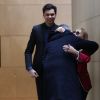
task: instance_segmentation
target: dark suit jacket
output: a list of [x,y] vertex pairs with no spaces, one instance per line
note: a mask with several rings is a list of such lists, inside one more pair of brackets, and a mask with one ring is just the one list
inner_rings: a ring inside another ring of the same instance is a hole
[[[45,47],[44,48],[45,44],[45,39],[44,35],[47,33],[48,33],[49,30],[54,30],[59,26],[55,24],[50,27],[49,27],[44,23],[37,25],[33,27],[30,37],[30,38],[27,45],[25,52],[25,57],[26,69],[29,70],[33,68],[37,71],[41,70],[42,62],[44,57]],[[33,60],[32,62],[32,55],[35,45],[36,47],[36,48]]]

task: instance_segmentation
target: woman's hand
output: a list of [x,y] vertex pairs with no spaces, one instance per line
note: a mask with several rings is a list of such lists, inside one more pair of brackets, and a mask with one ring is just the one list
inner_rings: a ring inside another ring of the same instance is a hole
[[65,29],[62,27],[58,27],[55,31],[63,33],[64,31],[65,33]]
[[80,51],[77,51],[74,47],[69,44],[68,45],[64,45],[63,48],[64,51],[67,52],[68,52],[75,55],[76,56],[78,56],[79,52]]

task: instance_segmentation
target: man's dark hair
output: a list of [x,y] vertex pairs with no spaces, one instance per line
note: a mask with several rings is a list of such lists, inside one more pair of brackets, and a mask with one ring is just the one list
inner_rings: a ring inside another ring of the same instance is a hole
[[43,12],[44,15],[45,11],[49,10],[54,9],[55,15],[57,12],[57,7],[52,4],[49,3],[43,6],[45,7],[42,8]]

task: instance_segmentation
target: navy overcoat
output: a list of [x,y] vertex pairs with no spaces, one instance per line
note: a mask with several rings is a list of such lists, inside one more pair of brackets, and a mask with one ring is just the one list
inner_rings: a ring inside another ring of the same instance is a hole
[[45,58],[43,64],[43,69],[45,93],[45,100],[85,100],[85,94],[83,89],[80,83],[80,82],[77,71],[77,62],[75,58],[72,54],[68,53],[65,53],[63,49],[63,45],[68,44],[72,45],[73,47],[77,49],[77,50],[82,49],[88,52],[89,52],[90,55],[94,53],[97,49],[98,47],[97,43],[96,43],[92,41],[85,40],[78,38],[68,31],[63,32],[65,33],[54,32],[51,33],[48,39],[48,42],[46,46],[45,54]]

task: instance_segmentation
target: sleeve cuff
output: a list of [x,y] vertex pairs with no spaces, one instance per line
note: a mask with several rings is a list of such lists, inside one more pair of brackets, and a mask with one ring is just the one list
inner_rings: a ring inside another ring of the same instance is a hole
[[80,54],[82,51],[82,50],[81,48],[78,52],[77,58],[76,58],[79,62],[80,60]]
[[79,60],[80,51],[78,51],[77,58],[75,59]]

